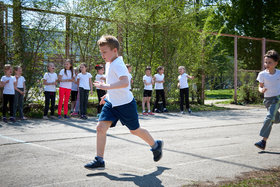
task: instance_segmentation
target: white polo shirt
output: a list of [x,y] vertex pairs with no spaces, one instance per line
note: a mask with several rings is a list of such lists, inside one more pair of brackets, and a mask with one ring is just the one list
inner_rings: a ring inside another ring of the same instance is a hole
[[[22,76],[20,76],[17,80],[17,88],[24,88],[24,82],[26,81],[24,77]],[[16,77],[15,78],[16,80]]]
[[[144,90],[152,90],[152,76],[150,76],[144,75],[143,78],[144,86]],[[148,85],[146,85],[144,81],[146,81],[146,83],[151,83]]]
[[[102,82],[106,82],[102,79],[100,78],[106,78],[105,75],[102,74],[101,76],[101,74],[97,74],[95,77],[95,81]],[[100,88],[95,88],[98,89]]]
[[163,84],[164,83],[157,83],[156,81],[163,81],[164,79],[164,74],[159,75],[161,74],[155,74],[154,76],[155,78],[155,90],[159,90],[164,89]]
[[[122,57],[117,57],[112,63],[108,62],[106,64],[105,73],[106,79],[106,83],[108,84],[112,84],[119,81],[119,78],[123,76],[129,76],[129,73],[123,61]],[[107,90],[107,92],[106,99],[110,102],[111,102],[113,107],[119,106],[130,103],[133,99],[133,95],[132,92],[130,92],[128,87],[124,88]]]
[[[51,73],[47,72],[46,74],[45,72],[43,79],[46,80],[47,83],[51,83],[55,82],[58,78],[56,73]],[[45,85],[44,87],[44,91],[51,92],[56,92],[56,85]]]
[[272,97],[280,95],[280,70],[276,69],[276,70],[274,74],[270,74],[267,70],[262,71],[258,74],[257,81],[264,84],[264,87],[268,89],[267,90],[264,94],[264,97]]
[[131,82],[132,76],[129,72],[128,78],[129,82],[129,84],[128,88],[131,89]]
[[179,84],[180,89],[188,88],[189,87],[188,84],[188,75],[186,73],[182,73],[184,74],[178,76]]
[[4,87],[3,94],[12,95],[16,94],[15,93],[14,84],[16,82],[16,78],[13,76],[8,77],[6,76],[2,76],[1,79],[2,82],[6,82],[8,79],[9,81]]

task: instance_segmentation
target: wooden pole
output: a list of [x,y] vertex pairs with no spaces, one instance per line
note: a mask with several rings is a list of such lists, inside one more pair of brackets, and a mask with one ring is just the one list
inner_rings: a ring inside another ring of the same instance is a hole
[[122,25],[121,24],[117,24],[117,31],[118,33],[117,38],[119,42],[120,45],[119,54],[121,57],[123,54],[123,32]]
[[237,103],[237,82],[238,78],[237,80],[238,63],[238,59],[237,56],[238,58],[237,54],[238,56],[237,51],[237,36],[235,36],[234,39],[234,102]]
[[66,25],[65,40],[65,54],[67,60],[69,58],[70,50],[70,16],[66,16]]
[[4,31],[4,4],[3,2],[0,2],[0,65],[2,69],[5,63],[5,46]]
[[266,50],[266,39],[264,38],[262,38],[262,51],[261,62],[262,66],[261,64],[261,70],[264,70],[264,57]]

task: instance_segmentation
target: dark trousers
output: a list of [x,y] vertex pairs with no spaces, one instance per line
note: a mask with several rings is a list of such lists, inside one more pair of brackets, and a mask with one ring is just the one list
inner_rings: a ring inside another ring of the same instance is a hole
[[105,90],[97,89],[98,100],[97,113],[99,114],[101,112],[102,108],[104,105],[101,105],[99,104],[101,100],[101,96],[102,98],[106,93],[106,91]]
[[9,102],[10,116],[10,117],[14,117],[13,109],[14,103],[14,95],[7,94],[3,94],[3,117],[6,117],[6,115],[8,108],[7,106]]
[[50,92],[46,91],[44,92],[45,96],[45,105],[44,112],[44,116],[47,116],[49,109],[50,99],[51,101],[51,106],[50,111],[51,109],[51,115],[54,115],[55,101],[56,96],[56,92]]
[[165,94],[164,89],[160,89],[162,90],[156,90],[156,100],[154,105],[154,109],[157,109],[158,107],[158,103],[160,99],[160,96],[163,104],[163,108],[166,108]]
[[183,111],[184,109],[184,102],[185,100],[186,108],[187,109],[189,109],[189,88],[182,88],[184,89],[180,89],[180,110]]
[[[13,111],[15,117],[16,115],[17,109],[19,112],[19,117],[22,118],[24,117],[23,112],[23,102],[24,96],[17,91],[15,90],[14,104]],[[22,88],[18,88],[19,90],[24,91],[24,89]]]
[[89,90],[85,90],[84,88],[79,87],[80,104],[80,115],[85,115],[87,114],[87,110],[88,100]]

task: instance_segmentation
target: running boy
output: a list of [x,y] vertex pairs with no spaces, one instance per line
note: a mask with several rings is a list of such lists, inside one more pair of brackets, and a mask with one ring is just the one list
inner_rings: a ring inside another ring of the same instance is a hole
[[265,64],[264,64],[266,69],[264,71],[260,72],[257,78],[259,82],[259,92],[264,93],[264,104],[267,109],[268,112],[263,124],[263,126],[260,132],[260,136],[264,137],[263,138],[262,140],[256,143],[255,142],[255,146],[263,150],[265,149],[267,140],[270,134],[272,127],[273,123],[279,123],[280,121],[280,115],[278,111],[280,103],[280,70],[279,70],[275,68],[277,65],[279,60],[279,56],[277,52],[275,50],[271,50],[267,52],[267,53],[264,57]]
[[[155,88],[156,92],[156,98],[154,106],[154,111],[158,113],[164,112],[168,112],[167,108],[166,110],[166,105],[165,94],[163,84],[165,82],[164,79],[164,68],[163,66],[159,66],[157,69],[157,74],[154,75]],[[158,105],[160,97],[161,97],[163,105],[163,111],[160,110]]]
[[101,103],[105,103],[101,113],[97,127],[97,155],[93,161],[83,166],[88,169],[105,169],[105,163],[103,159],[106,141],[106,134],[108,129],[115,126],[118,120],[120,120],[122,124],[127,126],[131,133],[139,137],[152,147],[152,151],[154,156],[154,161],[158,161],[162,158],[162,153],[163,141],[158,140],[156,141],[154,140],[148,131],[140,127],[138,118],[137,109],[136,103],[133,97],[132,92],[130,92],[128,87],[129,83],[128,78],[128,71],[121,57],[118,56],[119,46],[119,41],[113,36],[107,35],[101,37],[98,41],[98,43],[102,57],[106,63],[105,73],[106,77],[106,84],[99,82],[95,82],[94,85],[98,88],[105,90],[108,90],[106,95],[102,99]]
[[[151,112],[150,107],[150,101],[152,94],[152,86],[154,82],[153,81],[153,77],[151,75],[151,67],[149,66],[147,67],[146,67],[145,71],[145,75],[143,77],[144,86],[144,90],[142,104],[143,113],[141,114],[146,115],[155,115]],[[145,111],[145,104],[147,104],[147,106],[148,112]]]
[[5,75],[1,77],[1,84],[5,85],[4,86],[3,95],[3,120],[4,122],[8,122],[6,115],[8,107],[7,106],[9,102],[10,116],[10,120],[13,122],[15,122],[13,107],[14,103],[14,99],[15,93],[14,84],[16,81],[15,77],[13,76],[12,75],[13,70],[11,65],[6,63],[4,67]]
[[189,105],[189,92],[188,79],[194,79],[194,77],[189,75],[185,73],[185,68],[184,66],[180,66],[178,69],[180,75],[178,77],[178,86],[180,90],[180,110],[183,115],[184,111],[184,100],[185,102],[187,111],[190,113],[192,112]]

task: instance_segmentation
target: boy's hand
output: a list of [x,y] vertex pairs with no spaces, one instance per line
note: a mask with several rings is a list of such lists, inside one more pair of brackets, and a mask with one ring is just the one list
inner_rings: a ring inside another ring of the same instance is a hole
[[7,84],[9,83],[9,80],[8,80],[3,83]]
[[265,93],[267,90],[268,89],[264,87],[262,88],[261,89],[261,93]]
[[105,102],[106,95],[105,95],[101,97],[101,100],[99,104],[102,105],[103,105],[107,102]]
[[109,85],[105,84],[104,83],[99,81],[95,81],[93,84],[95,87],[100,89],[105,90],[109,89]]
[[93,95],[93,91],[91,89],[90,94],[91,95]]

